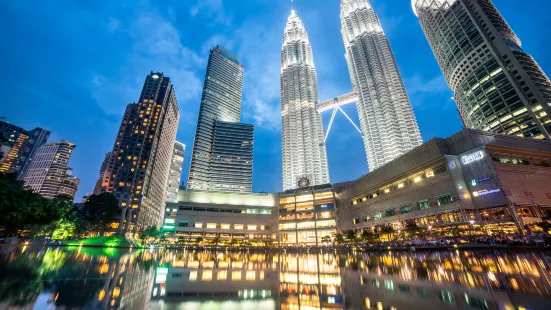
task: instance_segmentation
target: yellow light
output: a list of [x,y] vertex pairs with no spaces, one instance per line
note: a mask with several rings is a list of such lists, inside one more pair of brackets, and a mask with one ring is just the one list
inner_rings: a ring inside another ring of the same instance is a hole
[[398,183],[398,188],[403,188],[404,187],[404,183],[400,183],[399,185]]
[[414,178],[414,182],[416,183],[420,181],[421,181],[421,177],[419,176],[418,176]]

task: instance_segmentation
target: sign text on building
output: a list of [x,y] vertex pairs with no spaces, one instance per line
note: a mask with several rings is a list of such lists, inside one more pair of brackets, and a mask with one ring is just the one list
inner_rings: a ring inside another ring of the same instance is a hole
[[480,160],[484,158],[484,152],[482,151],[476,151],[476,152],[466,155],[462,156],[461,159],[461,160],[464,165],[472,163],[472,162]]

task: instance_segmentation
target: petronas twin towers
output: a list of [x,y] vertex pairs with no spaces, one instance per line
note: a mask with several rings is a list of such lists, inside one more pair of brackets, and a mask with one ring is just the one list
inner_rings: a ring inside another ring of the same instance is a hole
[[[354,92],[353,96],[357,107],[369,168],[371,172],[422,143],[420,132],[408,97],[388,40],[383,31],[378,17],[367,0],[341,0],[341,9],[340,14],[346,59]],[[293,9],[285,27],[281,57],[281,101],[282,123],[283,190],[301,187],[329,183],[329,176],[322,121],[318,106],[319,102],[316,72],[311,47],[305,27]]]

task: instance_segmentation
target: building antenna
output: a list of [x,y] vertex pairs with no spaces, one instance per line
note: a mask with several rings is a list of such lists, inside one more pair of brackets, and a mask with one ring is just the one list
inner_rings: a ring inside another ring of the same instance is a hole
[[291,10],[294,10],[293,0],[291,0]]

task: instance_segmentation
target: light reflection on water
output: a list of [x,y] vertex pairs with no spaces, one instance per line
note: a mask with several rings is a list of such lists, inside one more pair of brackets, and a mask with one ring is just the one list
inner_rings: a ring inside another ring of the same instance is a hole
[[114,249],[17,247],[2,246],[0,250],[0,309],[225,309],[411,309],[498,309],[502,310],[551,309],[551,252],[502,252],[492,251],[462,252],[390,252],[346,254],[326,253],[319,254],[174,251],[164,250],[123,251]]

